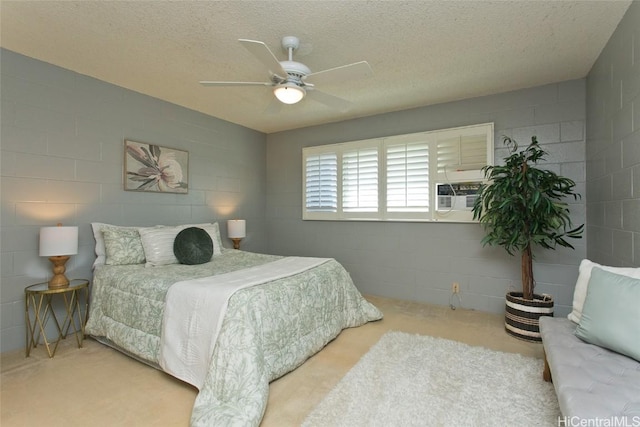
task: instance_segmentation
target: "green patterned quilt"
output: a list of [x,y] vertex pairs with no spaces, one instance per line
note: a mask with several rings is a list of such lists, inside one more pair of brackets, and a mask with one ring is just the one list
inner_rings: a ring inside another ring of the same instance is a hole
[[[382,313],[360,295],[345,269],[335,259],[305,272],[238,291],[231,297],[205,381],[196,399],[191,418],[192,426],[258,426],[263,416],[268,396],[269,383],[299,366],[309,357],[319,351],[345,328],[359,326],[367,322],[382,318]],[[166,292],[173,283],[184,280],[215,275],[263,264],[281,258],[276,256],[228,250],[208,263],[194,266],[174,265],[146,268],[142,265],[102,266],[95,269],[87,333],[108,342],[131,355],[158,367],[163,314]]]

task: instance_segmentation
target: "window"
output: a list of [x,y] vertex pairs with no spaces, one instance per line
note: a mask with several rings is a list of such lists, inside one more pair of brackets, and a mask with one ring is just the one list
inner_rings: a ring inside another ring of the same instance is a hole
[[474,191],[483,177],[482,167],[493,162],[493,123],[473,126],[312,147],[303,148],[303,207],[303,220],[364,220],[471,221]]

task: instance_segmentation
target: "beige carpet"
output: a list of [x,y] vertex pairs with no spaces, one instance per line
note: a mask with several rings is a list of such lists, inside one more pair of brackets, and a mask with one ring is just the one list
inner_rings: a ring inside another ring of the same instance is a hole
[[[86,341],[83,349],[76,348],[73,341],[65,340],[53,359],[49,359],[42,348],[35,349],[26,360],[23,350],[1,354],[0,426],[4,427],[45,425],[52,426],[188,426],[190,413],[197,391],[188,385],[91,340]],[[542,345],[517,340],[506,335],[503,330],[503,316],[460,309],[453,311],[446,307],[400,301],[375,297],[366,297],[385,314],[384,320],[343,331],[339,337],[300,367],[271,384],[269,400],[262,426],[269,427],[298,426],[313,409],[384,333],[391,330],[441,337],[503,351],[512,352],[542,358]]]

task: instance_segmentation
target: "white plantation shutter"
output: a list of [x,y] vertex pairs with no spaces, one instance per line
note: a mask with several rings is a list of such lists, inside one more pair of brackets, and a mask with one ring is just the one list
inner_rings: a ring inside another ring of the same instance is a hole
[[425,142],[390,145],[386,147],[386,206],[388,212],[428,212],[429,208],[429,144]]
[[437,161],[438,173],[443,173],[446,171],[451,171],[456,170],[459,163],[460,155],[460,149],[459,138],[454,138],[442,139],[437,141]]
[[437,157],[438,173],[469,170],[479,170],[487,164],[487,137],[485,133],[473,135],[465,135],[437,140]]
[[462,136],[460,142],[461,151],[460,158],[460,163],[463,170],[480,169],[487,165],[487,140],[486,135],[482,134],[483,135],[476,135]]
[[305,196],[306,210],[312,212],[337,212],[338,193],[337,184],[337,154],[334,152],[308,156],[306,159],[305,169],[306,175]]
[[342,155],[342,205],[345,212],[378,212],[378,151],[377,147],[346,151]]

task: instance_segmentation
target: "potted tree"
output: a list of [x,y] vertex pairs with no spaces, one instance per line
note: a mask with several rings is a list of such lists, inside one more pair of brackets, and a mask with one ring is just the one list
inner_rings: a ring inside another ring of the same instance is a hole
[[521,254],[521,266],[522,292],[507,292],[506,299],[505,329],[510,335],[531,341],[541,341],[538,322],[540,316],[553,315],[553,297],[534,293],[533,248],[555,249],[558,245],[574,249],[566,238],[581,238],[584,225],[572,228],[568,205],[565,200],[568,196],[577,199],[581,196],[574,192],[575,182],[552,171],[540,169],[537,165],[548,153],[539,146],[536,136],[532,137],[531,142],[526,148],[519,151],[515,139],[504,136],[504,144],[508,147],[510,155],[504,159],[504,165],[484,166],[483,173],[488,182],[480,187],[472,212],[475,219],[479,220],[486,234],[480,243],[484,245],[501,245],[510,255]]

